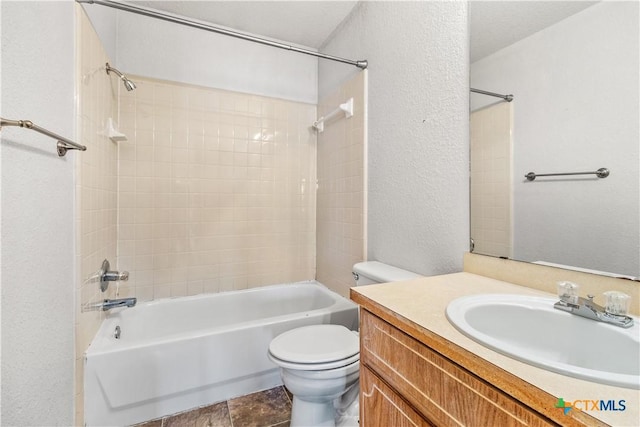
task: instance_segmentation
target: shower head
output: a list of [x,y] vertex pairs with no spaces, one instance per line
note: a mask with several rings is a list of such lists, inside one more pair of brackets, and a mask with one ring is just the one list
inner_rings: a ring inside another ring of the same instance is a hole
[[119,71],[115,68],[111,67],[109,63],[106,63],[106,71],[108,75],[111,72],[113,72],[122,80],[124,85],[127,90],[127,91],[131,91],[135,89],[136,85]]
[[124,77],[122,79],[124,83],[125,88],[129,91],[136,89],[136,85],[130,80]]

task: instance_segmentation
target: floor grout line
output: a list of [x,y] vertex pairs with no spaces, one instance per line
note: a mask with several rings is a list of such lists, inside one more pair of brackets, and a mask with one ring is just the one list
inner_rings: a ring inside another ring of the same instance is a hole
[[226,400],[226,404],[228,416],[231,427],[234,427],[233,419],[231,415],[231,409],[229,404],[230,400]]

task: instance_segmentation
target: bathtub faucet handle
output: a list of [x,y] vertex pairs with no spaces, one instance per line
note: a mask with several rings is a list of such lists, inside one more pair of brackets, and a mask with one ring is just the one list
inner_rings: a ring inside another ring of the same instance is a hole
[[105,259],[102,264],[100,272],[100,288],[103,293],[107,290],[110,281],[127,281],[129,277],[129,273],[126,271],[118,272],[120,271],[110,271],[110,265],[109,261]]
[[130,274],[126,271],[119,272],[117,271],[107,271],[103,276],[103,280],[110,281],[127,281]]

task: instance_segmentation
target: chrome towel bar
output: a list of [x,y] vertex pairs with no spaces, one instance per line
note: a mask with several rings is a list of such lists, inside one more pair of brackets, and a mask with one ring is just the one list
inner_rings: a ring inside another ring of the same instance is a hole
[[539,174],[531,172],[525,175],[528,181],[532,181],[536,179],[536,177],[549,176],[559,176],[574,175],[578,175],[595,174],[599,178],[605,178],[609,176],[610,172],[607,168],[601,168],[596,171],[592,172],[583,172],[561,173]]
[[57,145],[57,150],[58,156],[63,157],[68,150],[76,149],[82,151],[86,151],[86,146],[81,145],[41,127],[28,120],[9,120],[0,117],[0,129],[4,126],[15,126],[30,129],[55,139],[58,140]]

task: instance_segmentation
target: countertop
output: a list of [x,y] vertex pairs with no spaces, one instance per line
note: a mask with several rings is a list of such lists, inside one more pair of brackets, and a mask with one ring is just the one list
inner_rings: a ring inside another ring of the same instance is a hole
[[[529,288],[469,273],[455,273],[400,282],[363,286],[351,288],[351,298],[366,309],[388,321],[472,372],[558,423],[564,425],[599,425],[598,420],[610,425],[635,427],[640,426],[640,391],[596,383],[565,376],[526,364],[491,350],[463,335],[450,324],[445,315],[445,310],[449,302],[459,297],[476,294],[499,293],[539,296],[555,298],[555,295]],[[554,405],[559,397],[572,402],[578,400],[625,400],[626,407],[624,411],[602,411],[588,410],[583,412],[572,410],[566,415]]]

